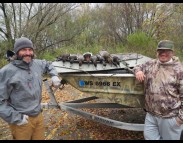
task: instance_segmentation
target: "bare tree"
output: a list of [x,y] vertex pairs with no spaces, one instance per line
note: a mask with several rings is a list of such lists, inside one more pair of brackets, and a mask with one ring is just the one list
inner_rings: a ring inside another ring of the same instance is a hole
[[[68,13],[74,9],[79,6],[79,4],[71,3],[5,3],[1,3],[0,8],[1,12],[2,10],[2,15],[0,14],[1,17],[4,22],[1,23],[0,32],[1,36],[5,39],[9,41],[11,41],[17,38],[18,37],[25,36],[31,39],[35,45],[35,46],[39,45],[37,46],[45,45],[44,43],[44,36],[47,31],[50,27],[54,28],[54,24]],[[62,37],[63,39],[59,39],[59,40],[55,42],[55,44],[66,40],[68,39],[64,39],[66,37]],[[54,45],[54,43],[51,43],[51,45]],[[41,45],[40,42],[43,42]],[[71,37],[67,38],[70,39]]]
[[2,12],[2,16],[4,19],[4,23],[3,24],[5,25],[0,27],[0,32],[2,32],[2,37],[3,35],[5,40],[6,38],[11,46],[12,43],[12,33],[11,35],[12,31],[11,33],[10,19],[8,15],[8,11],[7,4],[3,3],[1,3],[0,8]]

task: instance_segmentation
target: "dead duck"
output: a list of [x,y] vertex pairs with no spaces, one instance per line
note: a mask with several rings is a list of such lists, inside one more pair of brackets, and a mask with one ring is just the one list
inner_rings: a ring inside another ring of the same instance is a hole
[[99,54],[104,58],[107,63],[111,64],[112,67],[112,59],[109,52],[105,50],[101,50],[100,52],[99,50]]
[[115,54],[111,54],[113,64],[116,66],[120,66],[120,61],[121,61],[119,57]]
[[86,61],[88,65],[89,65],[89,64],[91,60],[92,53],[88,52],[87,52],[83,54],[84,60],[85,61]]
[[105,59],[99,54],[96,54],[97,59],[99,62],[103,64],[103,66],[107,66],[106,65]]
[[96,55],[92,55],[91,58],[91,60],[95,67],[97,67],[97,59],[98,59]]
[[63,62],[65,62],[67,59],[68,61],[68,59],[70,55],[71,54],[63,54],[62,57]]
[[79,67],[81,67],[84,61],[84,59],[83,55],[79,54],[77,55],[77,59],[79,63]]
[[100,53],[99,54],[107,61],[107,60],[110,56],[109,52],[105,51],[107,50],[102,50],[98,52]]
[[75,54],[70,54],[69,58],[70,64],[73,64],[75,59],[76,61],[77,59],[77,55]]

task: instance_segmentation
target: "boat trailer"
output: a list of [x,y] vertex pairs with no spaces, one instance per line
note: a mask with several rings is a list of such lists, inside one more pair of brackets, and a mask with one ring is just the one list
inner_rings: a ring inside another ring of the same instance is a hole
[[105,117],[97,115],[84,111],[80,110],[83,108],[123,108],[134,108],[132,107],[116,103],[83,103],[85,102],[93,100],[99,98],[95,96],[92,96],[76,100],[68,101],[69,102],[58,103],[54,95],[55,91],[53,91],[47,79],[44,79],[43,81],[49,94],[50,100],[48,103],[41,103],[42,108],[46,108],[47,109],[52,108],[56,108],[67,111],[74,114],[81,116],[87,119],[95,121],[109,126],[121,129],[129,130],[134,131],[143,131],[144,129],[144,124],[130,123],[123,122],[107,118],[108,117]]

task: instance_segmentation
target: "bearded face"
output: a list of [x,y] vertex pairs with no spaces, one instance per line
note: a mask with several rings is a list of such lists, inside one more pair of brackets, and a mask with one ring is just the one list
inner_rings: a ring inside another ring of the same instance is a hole
[[24,49],[20,49],[17,54],[17,58],[18,60],[22,60],[26,62],[26,63],[30,63],[34,57],[34,52],[32,48],[22,48]]

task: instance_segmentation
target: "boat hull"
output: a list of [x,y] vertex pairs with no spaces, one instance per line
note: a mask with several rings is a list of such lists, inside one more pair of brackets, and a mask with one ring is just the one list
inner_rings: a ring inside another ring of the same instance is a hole
[[83,92],[85,92],[98,97],[101,98],[106,98],[110,100],[112,102],[121,104],[126,105],[132,107],[143,107],[144,105],[144,90],[143,83],[138,82],[135,77],[132,69],[136,66],[140,64],[142,64],[152,59],[143,55],[135,53],[128,53],[124,54],[114,54],[119,57],[120,61],[119,65],[109,64],[110,63],[106,63],[105,67],[103,64],[98,61],[96,66],[90,61],[89,63],[83,62],[83,64],[79,66],[78,60],[74,61],[72,64],[68,61],[55,61],[51,64],[55,67],[61,78],[67,81],[70,85]]
[[144,105],[144,90],[143,83],[138,82],[133,74],[61,74],[62,79],[66,80],[70,85],[83,92],[96,96],[100,98],[106,98],[110,100],[112,102],[121,104],[132,107],[143,107]]

